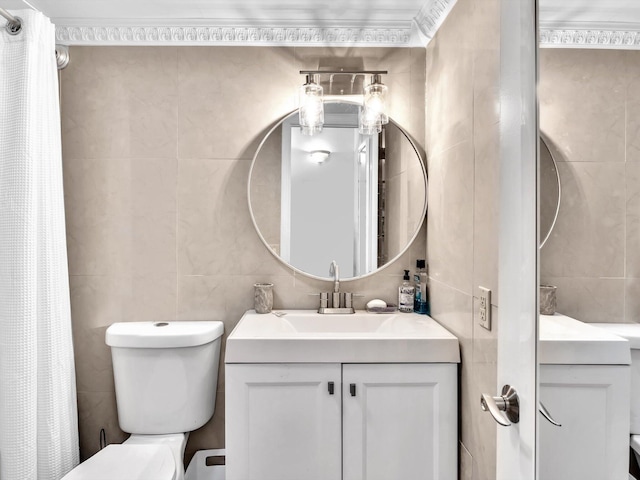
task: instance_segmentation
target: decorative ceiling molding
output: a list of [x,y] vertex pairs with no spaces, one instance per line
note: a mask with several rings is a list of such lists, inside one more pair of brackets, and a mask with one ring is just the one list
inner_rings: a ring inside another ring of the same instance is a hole
[[451,11],[457,0],[427,0],[414,19],[417,26],[420,31],[426,38],[425,45],[433,38],[437,31]]
[[598,49],[617,49],[640,50],[640,25],[636,25],[630,29],[629,25],[623,26],[602,25],[579,23],[581,24],[567,22],[561,25],[546,25],[541,22],[539,34],[540,38],[540,48],[575,48]]
[[363,26],[335,27],[303,27],[287,26],[281,27],[255,26],[141,26],[104,26],[58,25],[56,29],[56,38],[58,42],[68,45],[234,45],[257,46],[382,46],[405,47],[410,45],[412,35],[411,26],[408,22],[405,27],[367,27]]

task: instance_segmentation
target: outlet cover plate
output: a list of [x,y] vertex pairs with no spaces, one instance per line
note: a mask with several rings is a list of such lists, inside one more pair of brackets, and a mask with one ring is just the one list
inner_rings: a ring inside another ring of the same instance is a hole
[[491,290],[485,287],[479,286],[478,319],[480,326],[490,331],[491,329]]

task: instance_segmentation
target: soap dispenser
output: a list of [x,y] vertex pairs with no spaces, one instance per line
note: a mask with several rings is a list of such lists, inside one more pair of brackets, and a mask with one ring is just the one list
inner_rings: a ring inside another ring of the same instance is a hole
[[410,283],[410,279],[409,270],[404,270],[403,282],[399,288],[398,292],[398,308],[400,312],[408,313],[412,313],[414,310],[414,305],[415,287]]

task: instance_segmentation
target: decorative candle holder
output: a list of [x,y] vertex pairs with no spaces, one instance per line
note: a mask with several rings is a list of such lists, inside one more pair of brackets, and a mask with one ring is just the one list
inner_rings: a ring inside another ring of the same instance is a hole
[[540,285],[539,304],[539,313],[545,315],[554,315],[556,311],[556,293],[557,287],[549,285]]
[[255,283],[254,286],[254,306],[256,313],[262,314],[271,313],[273,306],[273,284],[269,283]]

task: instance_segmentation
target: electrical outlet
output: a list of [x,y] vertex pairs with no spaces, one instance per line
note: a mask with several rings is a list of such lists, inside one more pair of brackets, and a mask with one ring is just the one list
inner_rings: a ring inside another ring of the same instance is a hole
[[480,286],[479,289],[479,324],[484,328],[491,331],[491,290]]

